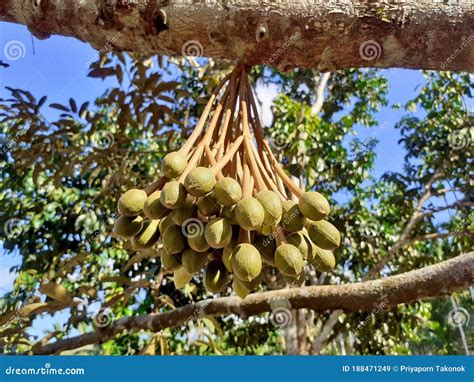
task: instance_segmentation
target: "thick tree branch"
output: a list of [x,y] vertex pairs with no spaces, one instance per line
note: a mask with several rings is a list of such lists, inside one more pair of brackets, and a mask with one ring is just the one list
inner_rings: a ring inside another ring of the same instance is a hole
[[395,67],[452,70],[474,70],[474,4],[470,1],[455,2],[426,0],[413,1],[399,0],[337,0],[315,1],[291,0],[284,1],[264,0],[153,0],[51,0],[45,1],[17,0],[1,0],[0,5],[0,20],[24,24],[40,39],[53,34],[72,36],[89,43],[99,51],[113,49],[139,52],[149,54],[153,53],[198,55],[244,61],[249,64],[266,64],[286,69],[296,66],[328,71],[352,67]]
[[243,300],[237,297],[227,297],[208,300],[186,306],[164,313],[130,317],[119,319],[110,326],[87,334],[67,339],[63,339],[36,349],[34,354],[51,354],[109,340],[125,331],[130,332],[145,330],[156,332],[166,328],[179,326],[205,316],[219,316],[233,314],[245,317],[271,311],[270,301],[280,298],[287,298],[294,309],[308,308],[318,312],[338,309],[348,312],[370,310],[382,301],[387,308],[395,305],[448,294],[465,289],[474,284],[474,251],[433,266],[378,280],[343,285],[327,286],[315,286],[281,290],[252,294]]
[[421,217],[422,218],[444,211],[452,209],[459,209],[463,207],[470,207],[474,206],[474,202],[473,202],[466,200],[462,200],[456,202],[449,205],[432,208],[423,213]]

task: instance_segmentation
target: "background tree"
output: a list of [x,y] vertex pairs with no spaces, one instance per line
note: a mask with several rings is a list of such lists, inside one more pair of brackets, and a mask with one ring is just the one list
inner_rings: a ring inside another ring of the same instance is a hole
[[[208,296],[198,277],[186,289],[177,291],[153,250],[139,253],[109,234],[118,197],[127,188],[146,185],[156,178],[162,155],[178,147],[195,124],[210,91],[231,67],[227,62],[204,60],[199,69],[183,60],[106,54],[91,66],[89,77],[114,77],[118,83],[92,104],[77,105],[73,98],[64,103],[48,105],[58,111],[58,120],[48,121],[41,113],[48,104],[44,97],[38,99],[25,90],[7,88],[9,95],[1,100],[0,114],[3,143],[0,201],[5,250],[18,252],[22,259],[13,291],[1,301],[2,344],[5,352],[49,353],[101,342],[87,351],[109,354],[253,354],[342,352],[361,354],[399,354],[461,351],[460,341],[438,349],[426,348],[426,340],[437,329],[437,338],[459,338],[446,326],[445,299],[395,306],[402,301],[396,293],[376,295],[368,304],[347,290],[330,287],[341,303],[325,306],[318,288],[312,303],[299,299],[297,287],[280,293],[290,303],[288,319],[282,325],[274,308],[250,303],[260,295],[251,296],[246,306],[237,299],[205,301]],[[336,252],[338,267],[329,274],[309,273],[305,285],[335,285],[387,276],[429,266],[469,251],[472,240],[472,185],[468,176],[471,127],[464,102],[471,96],[472,82],[467,74],[426,72],[426,83],[406,106],[406,116],[397,123],[406,153],[403,173],[386,173],[378,180],[371,175],[375,157],[376,135],[364,142],[352,137],[356,124],[377,128],[376,111],[387,103],[388,81],[376,70],[349,70],[329,75],[301,68],[290,74],[256,67],[253,73],[256,82],[277,84],[282,88],[272,110],[274,119],[265,132],[288,172],[311,188],[325,193],[334,207],[335,223],[344,235],[344,245]],[[428,270],[436,282],[413,297],[439,296],[472,285],[473,253]],[[43,340],[27,334],[35,318],[65,310],[70,316],[65,325],[53,327]],[[67,289],[66,299],[45,299],[39,288],[48,282],[57,282]],[[269,269],[265,269],[265,285],[260,292],[284,288],[285,283]],[[149,313],[167,313],[170,322],[142,320]],[[465,308],[473,308],[466,293],[454,296]],[[247,319],[248,313],[271,311],[269,315]],[[221,317],[223,308],[237,314]],[[460,272],[457,278],[451,276],[453,269]],[[413,280],[423,279],[418,272]]]

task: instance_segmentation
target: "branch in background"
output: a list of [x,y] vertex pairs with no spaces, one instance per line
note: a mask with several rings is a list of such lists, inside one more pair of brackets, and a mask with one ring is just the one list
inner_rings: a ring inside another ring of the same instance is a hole
[[436,197],[438,196],[442,196],[447,194],[450,193],[462,192],[462,190],[458,188],[442,188],[444,189],[432,190],[431,192],[432,196]]
[[474,237],[474,232],[470,231],[461,231],[463,232],[459,232],[437,233],[433,233],[411,238],[405,241],[402,245],[404,246],[415,242],[422,241],[441,239],[449,237],[456,237],[460,238],[467,237]]
[[339,309],[333,311],[325,323],[323,327],[318,335],[315,339],[312,344],[311,353],[312,355],[319,354],[324,347],[331,333],[339,318],[343,314],[343,310]]
[[[334,310],[326,322],[323,328],[319,334],[314,340],[312,345],[311,354],[319,354],[329,340],[328,340],[333,328],[337,324],[339,316],[343,314],[343,310]],[[403,246],[411,244],[415,242],[423,241],[440,239],[450,237],[456,237],[460,238],[465,237],[474,237],[474,232],[468,231],[461,232],[437,233],[428,234],[420,236],[405,240],[402,244]]]
[[427,211],[422,214],[422,218],[433,215],[433,214],[441,212],[446,210],[464,207],[469,207],[474,206],[474,202],[473,202],[466,200],[462,200],[445,206],[433,208],[428,211]]
[[316,286],[288,289],[251,294],[243,300],[237,297],[228,297],[212,299],[189,305],[165,313],[136,316],[119,319],[109,327],[68,339],[64,339],[34,349],[34,354],[53,354],[91,344],[98,344],[107,341],[124,332],[148,331],[157,332],[166,328],[176,327],[206,316],[219,316],[235,314],[243,318],[271,311],[270,302],[276,299],[288,299],[293,309],[308,308],[320,313],[329,310],[341,310],[347,312],[370,310],[384,302],[384,308],[448,294],[465,289],[474,284],[474,251],[429,267],[382,279],[351,284],[330,286]]
[[423,195],[420,198],[416,206],[412,216],[404,228],[398,240],[392,245],[387,254],[378,261],[369,271],[363,280],[370,280],[377,276],[383,268],[391,259],[403,245],[404,242],[408,240],[414,227],[424,216],[422,210],[427,201],[432,197],[432,187],[435,182],[443,178],[444,174],[441,172],[435,172],[428,181],[425,186]]
[[329,73],[325,73],[323,74],[322,74],[317,88],[316,95],[316,101],[312,107],[312,113],[316,115],[317,115],[321,112],[324,102],[324,92],[329,79],[331,74]]
[[[326,87],[332,73],[319,73],[319,79],[318,84],[316,90],[316,99],[311,109],[311,113],[315,115],[319,114],[324,104],[324,94]],[[293,158],[293,163],[297,163],[301,169],[306,168],[308,159],[307,161],[306,151],[298,149],[298,153]],[[303,171],[300,175],[299,179],[293,175],[292,179],[299,184],[302,189],[306,189],[305,179]],[[308,138],[308,131],[300,131],[295,138],[299,141],[306,141]],[[295,197],[294,201],[298,201]]]
[[[370,280],[377,276],[383,268],[396,252],[407,242],[413,228],[423,217],[422,210],[425,204],[433,194],[434,190],[432,188],[434,183],[443,177],[443,173],[439,172],[435,172],[425,185],[423,194],[416,205],[413,215],[404,228],[398,240],[389,250],[386,256],[382,258],[371,268],[363,279],[364,280]],[[330,334],[339,317],[343,312],[341,309],[333,312],[329,320],[325,324],[322,331],[315,339],[312,346],[312,354],[318,354],[326,344]]]

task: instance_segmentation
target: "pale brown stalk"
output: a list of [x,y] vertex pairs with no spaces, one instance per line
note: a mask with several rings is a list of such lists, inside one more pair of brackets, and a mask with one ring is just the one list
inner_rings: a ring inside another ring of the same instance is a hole
[[213,104],[223,86],[225,85],[231,76],[231,73],[227,75],[213,92],[195,128],[192,133],[183,146],[179,151],[179,152],[185,156],[187,155],[200,135],[209,115]]

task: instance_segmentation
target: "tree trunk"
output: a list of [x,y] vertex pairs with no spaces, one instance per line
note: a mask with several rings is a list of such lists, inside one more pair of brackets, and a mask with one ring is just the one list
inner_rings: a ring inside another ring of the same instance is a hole
[[474,4],[470,1],[426,0],[413,1],[401,0],[320,0],[316,1],[290,0],[285,1],[255,0],[240,1],[190,0],[1,0],[0,5],[0,20],[25,24],[37,38],[45,38],[53,34],[72,36],[89,43],[102,53],[110,49],[147,53],[198,55],[244,61],[249,64],[265,64],[285,70],[295,67],[310,67],[325,71],[354,67],[395,67],[443,70],[474,70]]
[[292,318],[290,323],[287,327],[283,328],[283,335],[285,342],[285,355],[297,355],[298,353],[297,322],[297,310],[291,310],[290,313]]
[[298,348],[298,355],[308,355],[308,351],[309,349],[308,345],[309,341],[308,336],[308,311],[304,309],[297,310],[297,326]]

